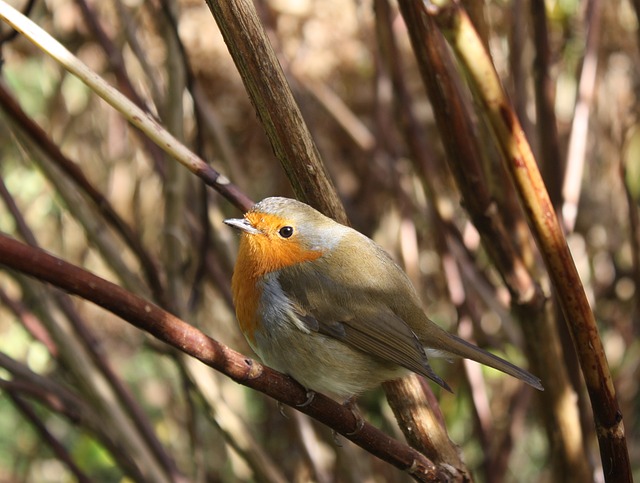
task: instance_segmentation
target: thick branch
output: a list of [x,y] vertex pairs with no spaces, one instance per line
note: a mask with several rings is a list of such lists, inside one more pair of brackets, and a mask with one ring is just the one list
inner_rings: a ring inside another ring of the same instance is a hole
[[464,11],[455,2],[445,1],[442,8],[433,7],[428,10],[435,18],[457,56],[487,113],[501,150],[551,278],[570,329],[592,404],[605,477],[607,481],[616,482],[631,481],[630,463],[622,419],[606,357],[595,320],[565,238],[530,147],[517,118],[506,96],[491,60]]
[[244,84],[273,148],[275,154],[285,170],[298,198],[308,203],[342,223],[346,223],[346,215],[303,118],[297,105],[272,47],[265,33],[254,6],[250,0],[223,1],[207,0],[208,5],[219,27]]
[[303,407],[298,406],[307,400],[306,390],[292,379],[254,361],[208,337],[199,330],[153,304],[129,292],[114,284],[38,249],[27,246],[4,235],[0,235],[0,264],[51,284],[93,302],[170,345],[196,358],[207,365],[225,374],[236,382],[264,393],[283,403],[289,405],[327,425],[376,456],[403,470],[408,471],[417,481],[449,481],[456,476],[450,474],[449,469],[437,466],[415,450],[389,437],[368,423],[358,432],[351,434],[358,423],[349,409],[318,393],[311,403]]

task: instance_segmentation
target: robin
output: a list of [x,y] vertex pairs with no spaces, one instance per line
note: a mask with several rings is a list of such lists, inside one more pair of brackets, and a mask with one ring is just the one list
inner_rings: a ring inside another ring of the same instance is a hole
[[378,244],[357,231],[334,221],[300,201],[273,196],[258,203],[240,219],[227,219],[225,223],[241,231],[240,245],[232,281],[233,298],[240,327],[249,344],[265,364],[291,376],[308,389],[330,395],[344,401],[389,380],[396,379],[411,371],[426,377],[450,391],[449,387],[431,368],[428,357],[456,356],[470,359],[494,368],[522,380],[537,389],[543,390],[540,380],[528,372],[447,332],[429,319],[422,309],[419,296],[405,273]]

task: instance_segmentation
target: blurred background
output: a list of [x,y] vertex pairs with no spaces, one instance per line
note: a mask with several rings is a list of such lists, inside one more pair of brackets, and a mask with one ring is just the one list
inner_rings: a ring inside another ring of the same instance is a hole
[[[236,383],[159,342],[106,311],[12,271],[0,269],[0,481],[293,481],[410,481],[410,477],[342,439],[336,446],[331,430],[286,407],[283,417],[273,400]],[[215,339],[249,356],[254,356],[236,326],[229,288],[238,238],[221,220],[241,212],[153,145],[88,88],[22,37],[10,38],[10,27],[0,24],[2,64],[0,134],[0,231],[42,248],[160,304]],[[445,152],[397,4],[391,2],[389,20],[412,109],[435,168],[431,195],[413,161],[395,111],[392,81],[382,53],[373,1],[256,0],[256,8],[353,226],[379,242],[408,271],[432,320],[527,368],[522,331],[510,312],[510,294],[482,246],[445,158]],[[570,248],[595,312],[622,411],[634,474],[640,479],[639,286],[640,126],[638,122],[639,67],[637,6],[626,0],[488,1],[467,3],[538,158],[542,157],[540,116],[535,101],[536,68],[532,8],[541,4],[546,14],[550,55],[548,66],[559,160],[544,173],[558,194]],[[285,172],[278,163],[216,24],[204,0],[168,0],[38,0],[27,15],[119,90],[154,114],[165,127],[256,201],[272,195],[294,196]],[[459,362],[436,361],[436,368],[456,394],[435,391],[449,432],[476,481],[558,481],[553,437],[545,426],[542,399],[516,381],[485,368],[464,370]],[[90,199],[88,188],[69,176],[53,153],[57,147],[134,232],[156,272],[155,288],[141,260]],[[583,452],[593,481],[603,481],[588,399],[570,354],[566,361],[575,392],[566,394],[579,413]],[[380,389],[362,396],[359,402],[366,419],[393,436],[403,439]],[[470,298],[472,328],[458,327],[455,285],[445,263],[454,263]],[[434,204],[460,242],[445,259],[433,217]],[[530,246],[530,267],[547,297],[552,292],[526,228],[517,235]],[[34,123],[53,144],[47,148],[34,140]],[[27,119],[8,108],[13,98]],[[123,402],[118,386],[131,395],[131,402]],[[25,10],[27,2],[11,0],[10,5]],[[504,189],[494,178],[494,194]],[[569,338],[562,345],[571,354]]]

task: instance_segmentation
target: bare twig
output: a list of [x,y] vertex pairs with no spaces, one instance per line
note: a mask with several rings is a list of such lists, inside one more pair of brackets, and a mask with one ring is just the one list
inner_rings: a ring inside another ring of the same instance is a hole
[[[437,177],[432,154],[426,146],[420,133],[420,129],[412,109],[413,104],[405,85],[401,61],[392,27],[391,10],[388,0],[376,0],[374,4],[376,19],[377,38],[381,55],[381,67],[387,70],[394,90],[394,110],[417,172],[421,175],[425,190],[431,202],[429,206],[433,223],[438,227],[441,222],[436,193]],[[409,431],[402,430],[411,444],[435,460],[445,462],[456,467],[465,478],[471,480],[471,476],[458,453],[458,449],[449,438],[445,427],[440,422],[436,414],[440,412],[437,401],[429,388],[416,384],[414,379],[413,384],[395,383],[385,383],[390,405],[396,417]],[[445,251],[444,231],[436,229],[436,245]]]
[[[631,247],[632,267],[632,276],[636,287],[640,287],[640,208],[639,206],[640,200],[635,197],[630,186],[630,180],[627,179],[627,161],[623,158],[620,163],[620,169],[619,169],[621,180],[624,190],[628,208],[629,228],[629,239]],[[640,291],[636,291],[634,295],[635,308],[633,316],[633,327],[635,335],[640,337]]]
[[540,146],[540,161],[542,174],[552,202],[555,207],[559,208],[561,201],[561,190],[563,174],[563,161],[560,154],[558,135],[555,111],[555,95],[554,84],[550,78],[551,54],[549,43],[546,13],[546,8],[544,0],[530,0],[530,6],[534,35],[535,55],[533,69],[537,119],[537,129]]
[[[128,413],[137,431],[164,470],[172,476],[172,480],[180,480],[181,476],[171,458],[160,443],[146,415],[126,386],[116,374],[91,331],[66,294],[53,290],[51,295],[54,302],[68,320],[77,339],[59,327],[47,311],[44,319],[48,321],[45,325],[48,329],[55,349],[55,353],[60,360],[67,363],[71,372],[77,379],[82,387],[89,387],[89,396],[100,392],[109,411],[114,415],[116,424],[130,439],[129,443],[134,445],[139,444],[138,448],[146,459],[145,446],[131,436],[129,425],[121,415],[121,408]],[[6,203],[12,207],[12,214],[21,230],[21,234],[32,246],[37,247],[37,240],[27,225],[21,213],[15,206],[11,197],[5,192]],[[148,468],[155,472],[156,463],[148,463]],[[99,375],[103,376],[109,387],[108,389]],[[95,369],[88,362],[87,356],[95,365]],[[112,397],[117,397],[117,403]]]
[[586,48],[578,83],[578,92],[573,117],[573,121],[567,156],[566,169],[562,191],[563,199],[562,212],[565,229],[570,232],[574,229],[577,216],[582,184],[582,177],[587,150],[590,114],[595,88],[598,60],[598,53],[597,49],[601,25],[600,21],[601,13],[600,0],[590,0],[587,5],[587,17],[585,21],[587,32]]
[[0,1],[0,18],[22,33],[28,39],[84,82],[97,94],[121,113],[135,126],[141,130],[167,153],[199,177],[207,184],[220,193],[238,208],[243,211],[247,211],[253,202],[224,176],[213,169],[204,161],[192,152],[159,124],[152,116],[145,112],[130,101],[121,93],[113,88],[50,35],[3,1]]
[[51,449],[58,459],[64,463],[70,471],[80,483],[88,483],[92,481],[76,464],[64,445],[52,434],[28,402],[14,389],[10,386],[4,388],[15,406],[25,417],[40,435],[42,439]]
[[[13,40],[17,36],[19,32],[13,29],[8,32],[0,37],[0,46]],[[22,12],[24,16],[29,16],[36,2],[35,0],[28,0],[24,6]]]
[[280,466],[274,461],[260,444],[250,428],[236,413],[235,409],[228,404],[221,390],[220,382],[213,376],[217,375],[194,359],[182,353],[181,363],[187,376],[196,386],[207,407],[207,414],[228,444],[236,450],[253,470],[256,480],[273,483],[285,483],[286,479]]
[[[136,90],[132,83],[127,71],[125,62],[121,50],[116,47],[100,24],[95,13],[86,0],[74,0],[78,6],[83,18],[89,29],[93,34],[105,53],[115,77],[120,91],[124,94],[137,106],[147,112],[151,112],[146,103]],[[162,150],[140,131],[134,131],[149,154],[156,170],[161,176],[165,176],[165,169],[162,154]]]
[[[19,125],[22,132],[46,154],[47,158],[57,165],[80,190],[84,192],[104,218],[120,235],[138,258],[143,269],[155,299],[160,303],[164,304],[164,289],[161,283],[156,262],[143,245],[138,235],[119,215],[108,200],[89,180],[78,165],[69,159],[34,120],[26,114],[17,101],[8,91],[4,85],[0,82],[0,106],[11,120]],[[36,244],[33,242],[28,240],[30,244]],[[24,234],[25,230],[21,230]]]
[[0,289],[0,302],[10,310],[21,322],[24,327],[31,335],[35,339],[44,345],[52,356],[56,358],[58,351],[57,346],[44,326],[34,313],[33,313],[21,302],[10,297],[4,290]]
[[0,378],[0,389],[11,391],[22,396],[36,401],[65,418],[73,425],[82,427],[94,435],[108,450],[124,473],[137,481],[146,481],[146,477],[134,460],[132,455],[119,439],[117,432],[113,426],[105,423],[104,415],[99,415],[99,412],[95,406],[87,403],[66,387],[47,377],[42,376],[33,372],[29,368],[0,352],[0,366],[12,374],[13,380],[9,382]]

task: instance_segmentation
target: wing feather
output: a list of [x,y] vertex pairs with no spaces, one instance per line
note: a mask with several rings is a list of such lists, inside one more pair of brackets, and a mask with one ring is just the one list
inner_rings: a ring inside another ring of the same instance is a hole
[[[280,281],[283,289],[290,299],[295,313],[308,329],[344,342],[352,347],[374,356],[401,366],[429,378],[447,390],[451,391],[448,385],[433,372],[421,342],[409,326],[389,308],[381,304],[374,304],[368,299],[354,305],[353,299],[358,293],[350,293],[351,303],[337,305],[328,301],[339,299],[327,296],[328,288],[320,283],[322,277],[315,278],[316,282],[312,286],[302,287],[298,285],[287,283],[287,275],[281,276]],[[361,307],[357,315],[348,309],[353,306]]]

